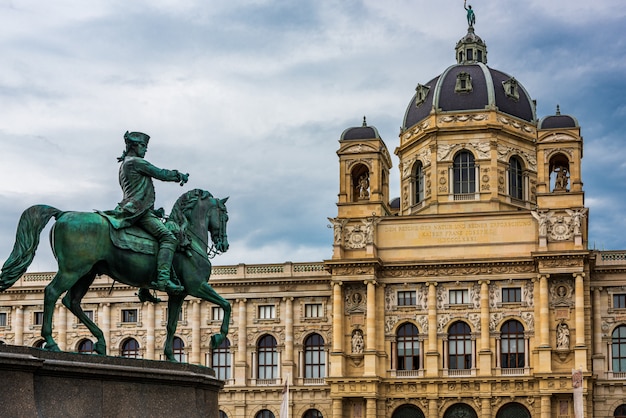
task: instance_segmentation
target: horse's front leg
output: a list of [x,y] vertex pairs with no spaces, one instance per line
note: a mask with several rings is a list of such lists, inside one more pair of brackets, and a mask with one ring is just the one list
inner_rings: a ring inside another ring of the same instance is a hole
[[164,349],[164,353],[168,361],[178,362],[173,353],[173,341],[177,326],[178,320],[184,299],[186,295],[178,295],[168,294],[168,307],[167,334]]
[[190,294],[216,304],[222,308],[224,312],[223,320],[220,329],[220,333],[212,335],[211,340],[211,347],[214,349],[218,348],[226,338],[229,328],[231,313],[231,306],[229,302],[222,297],[206,282],[201,282],[197,288],[190,290]]

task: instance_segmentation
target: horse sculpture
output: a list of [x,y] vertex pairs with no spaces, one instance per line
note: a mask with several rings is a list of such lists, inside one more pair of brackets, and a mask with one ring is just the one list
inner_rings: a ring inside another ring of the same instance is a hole
[[[102,331],[83,311],[80,304],[97,275],[105,274],[122,283],[147,290],[156,276],[156,251],[144,250],[140,252],[120,248],[112,243],[110,223],[98,213],[75,212],[64,212],[48,205],[35,205],[24,211],[18,225],[14,247],[0,274],[0,292],[8,289],[24,274],[34,257],[42,230],[53,216],[56,220],[50,234],[51,247],[58,262],[58,272],[44,290],[44,315],[41,334],[45,341],[45,350],[60,351],[52,336],[52,324],[54,308],[59,297],[66,292],[61,302],[87,327],[97,340],[94,349],[99,354],[106,355],[106,343]],[[211,336],[211,346],[216,349],[226,338],[231,312],[231,305],[208,284],[211,271],[211,265],[207,251],[215,253],[225,252],[228,248],[226,229],[228,217],[225,205],[228,198],[216,199],[207,191],[196,189],[184,194],[178,199],[166,224],[179,238],[185,249],[176,253],[172,264],[174,275],[185,289],[181,294],[168,294],[167,335],[164,350],[166,358],[171,361],[176,361],[173,352],[173,341],[182,304],[186,296],[190,295],[219,305],[224,312],[220,333]],[[145,235],[142,239],[144,247],[157,246],[156,240],[133,226],[135,235]],[[208,249],[208,235],[210,231],[213,246]]]

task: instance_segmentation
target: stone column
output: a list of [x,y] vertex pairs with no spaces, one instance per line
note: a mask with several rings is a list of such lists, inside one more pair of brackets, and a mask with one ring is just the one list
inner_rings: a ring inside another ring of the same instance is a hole
[[367,313],[366,328],[367,332],[366,345],[366,351],[371,351],[375,350],[376,344],[376,282],[373,280],[368,280],[364,282],[367,286]]
[[481,404],[481,418],[491,418],[491,402],[490,404],[491,398],[489,397],[487,398],[481,398],[480,400]]
[[24,320],[24,311],[23,306],[15,306],[14,309],[13,323],[12,326],[14,329],[15,340],[14,343],[15,345],[19,346],[23,345]]
[[377,358],[376,353],[377,339],[376,326],[377,321],[376,306],[376,290],[377,285],[375,280],[367,280],[364,282],[367,286],[366,329],[367,334],[365,344],[365,359],[364,374],[367,376],[376,376],[376,362]]
[[540,312],[539,325],[540,347],[551,347],[549,335],[550,334],[549,329],[550,322],[549,321],[549,295],[548,282],[549,274],[543,274],[539,276],[540,295],[539,302],[540,306],[539,310]]
[[365,413],[366,418],[378,418],[377,413],[377,403],[376,398],[366,398],[366,415]]
[[245,386],[247,377],[247,314],[246,305],[247,299],[243,298],[237,300],[238,306],[238,315],[236,324],[237,326],[237,349],[235,363],[235,384],[241,386]]
[[575,320],[576,328],[576,347],[583,347],[586,345],[584,327],[585,329],[584,302],[584,273],[574,273],[575,283],[575,312],[576,322]]
[[56,341],[61,351],[67,351],[67,309],[61,304],[57,304],[56,323],[56,328],[57,332]]
[[343,408],[342,399],[333,399],[332,402],[332,418],[343,418]]
[[547,373],[551,372],[551,360],[552,352],[550,338],[550,324],[549,305],[548,274],[541,274],[539,277],[539,317],[536,326],[538,327],[539,345],[538,347],[539,361],[535,368],[539,372]]
[[553,418],[551,414],[551,395],[542,395],[541,398],[541,413],[540,418]]
[[436,399],[429,399],[428,404],[428,408],[427,417],[430,418],[437,418],[439,417],[438,410],[438,400]]
[[439,355],[437,335],[437,298],[436,289],[437,283],[435,282],[428,283],[429,288],[428,293],[428,349],[425,360],[425,373],[427,377],[434,377],[439,375]]
[[294,376],[294,357],[293,350],[294,346],[293,333],[293,297],[284,297],[285,305],[285,353],[283,361],[283,378],[286,379],[288,375]]
[[602,344],[602,320],[601,297],[602,287],[596,287],[593,291],[593,337],[594,355],[603,355]]
[[191,300],[192,308],[192,319],[191,323],[192,331],[192,341],[191,356],[190,363],[197,364],[201,364],[200,341],[201,343],[200,326],[200,300]]
[[585,303],[584,280],[584,273],[574,273],[573,275],[575,279],[575,319],[576,332],[575,347],[575,360],[574,369],[582,368],[583,371],[587,371],[587,352],[585,330]]
[[[343,354],[344,356],[343,342],[344,338],[343,319],[344,315],[343,311],[344,307],[343,301],[342,282],[339,281],[332,284],[333,288],[333,337],[331,357],[333,357],[330,362],[331,364],[331,370],[330,375],[333,377],[339,377],[343,376],[344,363]],[[337,415],[339,418],[341,415]]]
[[144,302],[144,308],[146,311],[145,322],[146,320],[146,358],[153,360],[159,358],[155,358],[155,307],[153,303],[149,302]]
[[107,354],[111,354],[110,339],[110,303],[100,303],[99,306],[101,309],[101,321],[100,327],[103,333],[104,338],[107,345]]
[[479,355],[479,373],[484,376],[491,375],[492,361],[490,345],[490,331],[489,327],[490,319],[489,296],[489,280],[481,280],[479,283],[481,287],[480,293],[481,307],[481,333]]

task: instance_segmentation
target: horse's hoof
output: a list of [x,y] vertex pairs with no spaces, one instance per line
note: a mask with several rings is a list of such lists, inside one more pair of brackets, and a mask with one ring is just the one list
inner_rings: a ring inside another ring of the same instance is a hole
[[54,344],[45,344],[45,346],[43,348],[44,350],[54,352],[61,352],[61,350],[60,349],[56,343],[52,343]]

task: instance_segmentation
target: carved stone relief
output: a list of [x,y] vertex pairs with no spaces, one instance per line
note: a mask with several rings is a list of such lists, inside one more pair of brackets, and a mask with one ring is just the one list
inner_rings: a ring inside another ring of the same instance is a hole
[[572,281],[568,279],[560,279],[552,282],[549,289],[550,295],[550,306],[573,306],[573,295],[574,289],[572,285]]
[[345,310],[346,314],[355,313],[362,313],[366,312],[366,291],[365,286],[359,285],[346,285],[345,292]]

